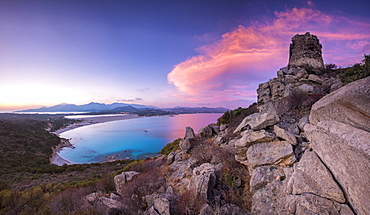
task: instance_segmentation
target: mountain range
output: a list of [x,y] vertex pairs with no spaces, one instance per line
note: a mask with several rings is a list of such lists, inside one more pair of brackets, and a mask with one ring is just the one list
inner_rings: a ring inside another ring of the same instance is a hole
[[35,109],[31,109],[16,111],[19,112],[105,112],[109,111],[116,112],[132,112],[144,110],[160,110],[169,112],[177,114],[182,113],[222,113],[227,111],[228,109],[220,107],[215,108],[203,107],[185,107],[163,108],[163,109],[153,106],[149,106],[136,104],[116,103],[108,104],[92,102],[91,103],[82,105],[68,104],[61,104],[50,107],[43,107]]

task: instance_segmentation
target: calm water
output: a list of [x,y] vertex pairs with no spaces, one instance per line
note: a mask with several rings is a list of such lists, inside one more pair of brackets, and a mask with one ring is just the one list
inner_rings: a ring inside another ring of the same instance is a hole
[[97,124],[82,127],[62,133],[60,136],[66,138],[71,139],[71,143],[75,145],[75,149],[65,148],[58,154],[62,157],[75,163],[83,163],[102,162],[107,160],[107,156],[114,156],[120,159],[136,159],[150,156],[154,156],[168,143],[180,137],[183,138],[185,133],[185,127],[190,126],[196,132],[202,127],[211,123],[215,123],[222,113],[210,113],[208,114],[187,114],[171,116],[149,117],[123,120]]

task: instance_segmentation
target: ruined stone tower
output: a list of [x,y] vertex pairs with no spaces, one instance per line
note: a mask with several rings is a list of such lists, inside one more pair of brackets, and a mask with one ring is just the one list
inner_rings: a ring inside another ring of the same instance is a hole
[[320,69],[325,67],[324,66],[322,55],[322,50],[321,52],[322,47],[317,36],[311,34],[308,32],[303,35],[296,35],[292,38],[292,42],[290,45],[290,49],[289,62],[288,66],[289,68],[293,67],[304,66],[316,68]]

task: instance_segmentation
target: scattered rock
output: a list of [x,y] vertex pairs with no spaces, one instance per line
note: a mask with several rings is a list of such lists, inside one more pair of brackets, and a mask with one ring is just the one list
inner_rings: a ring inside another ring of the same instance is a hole
[[189,151],[187,150],[190,150],[192,146],[191,144],[191,140],[193,139],[190,138],[186,138],[188,139],[184,139],[180,141],[179,146],[182,151],[186,153]]
[[290,132],[285,130],[281,128],[276,125],[274,125],[274,131],[275,135],[287,141],[291,144],[293,145],[297,145],[297,140],[295,136],[291,133]]
[[206,199],[209,199],[212,195],[212,189],[215,185],[216,181],[215,168],[215,166],[209,163],[205,163],[200,166],[195,168],[194,168],[192,177],[188,187],[188,189],[195,189],[196,193],[202,197]]
[[198,132],[199,135],[203,138],[209,138],[213,136],[215,134],[211,125],[207,125],[207,126],[201,128]]
[[275,180],[279,180],[284,177],[285,177],[284,173],[281,167],[272,166],[268,165],[269,166],[262,166],[258,167],[252,171],[250,182],[250,188],[252,192],[262,188],[267,184]]
[[123,172],[120,174],[114,177],[114,182],[117,193],[121,195],[121,187],[127,182],[131,180],[135,175],[139,174],[139,172],[131,171],[126,171],[128,172]]
[[279,117],[276,112],[272,111],[268,112],[260,113],[256,113],[246,117],[242,122],[236,129],[234,132],[234,133],[245,130],[245,129],[260,130],[272,125],[273,125],[279,122]]
[[[258,166],[276,164],[282,163],[282,162],[291,157],[294,157],[292,146],[289,142],[285,141],[272,141],[274,142],[261,143],[255,144],[249,147],[246,154],[247,154],[247,159],[249,164],[254,168]],[[291,165],[291,161],[286,165]]]

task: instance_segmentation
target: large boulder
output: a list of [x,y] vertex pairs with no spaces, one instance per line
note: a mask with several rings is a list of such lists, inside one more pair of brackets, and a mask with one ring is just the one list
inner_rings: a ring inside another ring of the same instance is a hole
[[188,189],[193,189],[195,190],[197,194],[206,199],[209,199],[212,195],[212,190],[216,183],[215,166],[209,163],[205,163],[200,166],[193,169],[193,176],[192,174],[191,180],[189,184]]
[[247,116],[235,130],[234,133],[248,129],[256,130],[260,130],[266,128],[266,127],[274,125],[280,121],[279,117],[276,112],[277,111],[271,111],[267,112],[257,113]]
[[334,180],[329,171],[323,164],[314,152],[310,151],[306,151],[303,155],[302,159],[294,165],[294,172],[290,178],[287,186],[288,188],[287,190],[290,194],[299,195],[306,193],[313,193],[321,197],[333,200],[340,203],[345,203],[345,198],[342,191],[338,185]]
[[310,116],[310,120],[311,124],[316,124],[321,121],[328,121],[332,120],[344,123],[363,130],[370,132],[370,77],[369,77],[353,82],[327,95],[315,103],[312,107]]
[[253,168],[258,166],[284,163],[285,164],[293,164],[295,159],[292,146],[289,142],[285,141],[272,141],[274,142],[261,143],[255,144],[249,147],[246,153],[248,162]]
[[311,144],[313,149],[318,155],[322,161],[330,170],[336,180],[342,188],[348,201],[357,214],[367,214],[370,210],[370,204],[366,204],[370,198],[370,133],[360,129],[358,129],[346,124],[334,121],[322,121],[314,125],[308,124],[304,127],[305,133]]
[[135,175],[139,174],[139,172],[131,171],[126,171],[128,172],[123,172],[120,174],[114,177],[114,182],[116,190],[118,194],[122,194],[121,189],[122,191],[122,185],[123,187],[125,183],[131,180],[132,180]]

